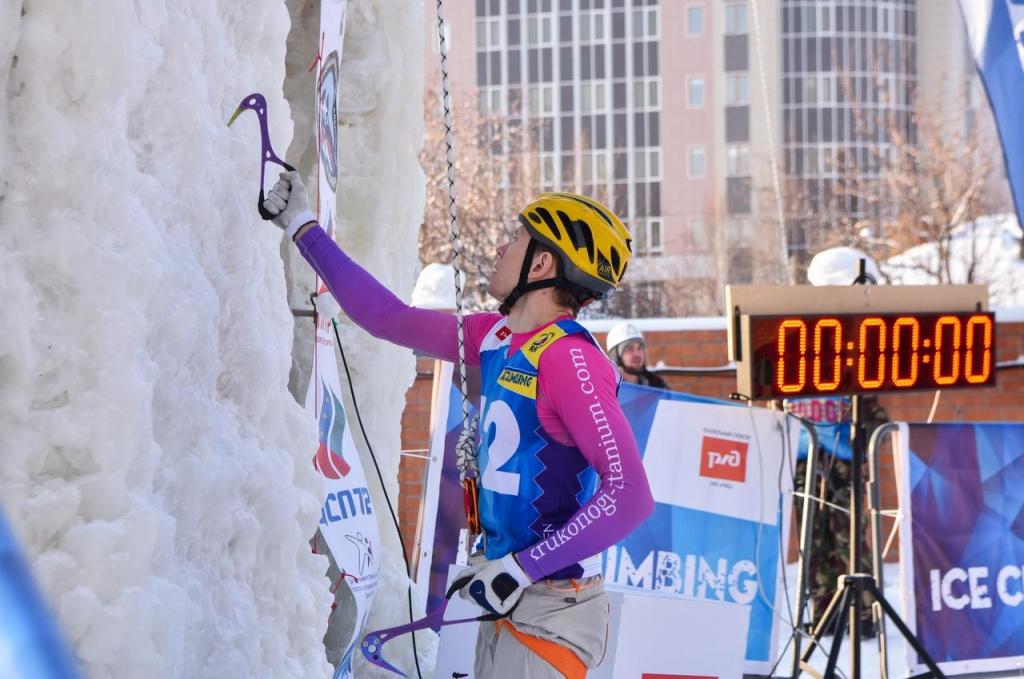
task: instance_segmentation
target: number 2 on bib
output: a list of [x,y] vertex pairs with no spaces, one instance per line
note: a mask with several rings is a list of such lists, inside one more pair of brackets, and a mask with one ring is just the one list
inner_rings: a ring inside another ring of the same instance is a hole
[[517,421],[511,408],[506,402],[498,400],[488,405],[482,398],[481,410],[486,413],[481,432],[481,437],[489,437],[487,449],[488,459],[481,480],[482,487],[496,493],[510,495],[518,495],[520,474],[499,470],[509,461],[518,449],[521,438]]

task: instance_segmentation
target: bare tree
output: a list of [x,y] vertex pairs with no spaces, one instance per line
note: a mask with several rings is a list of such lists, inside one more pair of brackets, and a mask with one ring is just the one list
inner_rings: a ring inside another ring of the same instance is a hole
[[[497,304],[487,296],[486,284],[494,264],[496,248],[513,238],[518,227],[517,212],[527,203],[539,176],[538,155],[531,151],[533,141],[531,128],[518,123],[519,118],[507,118],[495,115],[483,116],[471,105],[457,106],[453,114],[453,149],[457,215],[461,246],[461,265],[467,280],[465,304],[468,310],[492,308]],[[421,159],[427,182],[426,208],[419,236],[419,252],[422,263],[450,263],[452,258],[450,202],[448,192],[445,135],[435,92],[427,92],[425,109],[427,122],[426,137]]]
[[[858,106],[847,89],[847,101],[851,103],[858,139],[871,141],[841,149],[824,161],[825,170],[834,178],[822,194],[810,195],[807,182],[791,175],[787,177],[785,198],[788,215],[794,224],[818,224],[822,240],[807,245],[817,250],[842,244],[860,248],[882,261],[920,244],[933,244],[938,256],[913,264],[939,283],[974,283],[978,264],[985,254],[975,241],[964,280],[954,280],[952,261],[954,235],[966,224],[1006,206],[1004,197],[993,191],[992,173],[996,170],[992,151],[995,141],[989,127],[944,119],[912,94],[909,113],[883,113]],[[886,102],[888,91],[879,82],[878,101]]]
[[[542,167],[541,162],[553,163],[556,156],[538,154],[542,137],[550,134],[551,119],[532,120],[515,112],[511,115],[481,115],[474,105],[461,104],[454,110],[453,146],[457,217],[460,233],[462,264],[467,280],[465,303],[468,310],[492,309],[498,304],[487,295],[486,284],[493,267],[497,247],[513,238],[518,228],[518,212],[541,190],[562,190],[554,182],[554,166]],[[678,316],[713,313],[716,309],[716,284],[710,280],[680,280],[671,275],[648,280],[634,274],[610,299],[587,306],[584,315],[590,317],[620,316],[625,317]],[[419,237],[420,260],[424,263],[450,263],[452,256],[445,136],[436,92],[428,92],[425,99],[426,134],[421,160],[427,183],[426,207]],[[576,162],[572,169],[562,168],[567,190],[574,190],[572,177],[580,177],[586,186],[593,180],[582,160],[590,141],[584,137],[575,140]],[[604,182],[594,182],[595,198],[608,203]],[[519,102],[510,101],[514,112]]]
[[646,281],[629,281],[628,274],[625,283],[606,300],[590,305],[583,310],[583,315],[588,318],[619,318],[682,317],[718,314],[717,301],[718,281],[713,279],[689,279],[669,278]]

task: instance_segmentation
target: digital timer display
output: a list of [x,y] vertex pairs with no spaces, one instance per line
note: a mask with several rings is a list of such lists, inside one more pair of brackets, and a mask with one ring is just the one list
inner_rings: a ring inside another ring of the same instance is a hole
[[752,366],[752,399],[786,398],[807,395],[943,389],[994,385],[995,381],[995,329],[994,314],[986,312],[915,314],[864,314],[749,316],[750,359]]

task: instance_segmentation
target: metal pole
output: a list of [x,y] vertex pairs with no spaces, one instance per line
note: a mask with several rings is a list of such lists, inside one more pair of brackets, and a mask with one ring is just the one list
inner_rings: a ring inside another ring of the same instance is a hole
[[[861,555],[861,541],[863,476],[862,467],[865,457],[865,439],[862,408],[862,398],[859,393],[852,396],[851,446],[852,450],[852,478],[850,500],[850,562],[849,571],[851,575],[859,572]],[[851,666],[850,679],[860,679],[860,643],[861,639],[860,620],[862,601],[860,588],[854,587],[850,594],[855,598],[849,612],[850,636],[850,656]],[[866,275],[866,261],[862,258],[859,262],[859,274],[855,283],[864,284]],[[838,632],[835,643],[840,643]]]
[[[899,425],[895,423],[886,423],[876,428],[872,434],[868,447],[868,466],[869,472],[868,497],[872,543],[872,571],[878,590],[884,593],[883,564],[883,543],[881,525],[881,508],[879,483],[879,450],[885,437],[898,430]],[[884,616],[880,604],[876,601],[872,607],[874,620],[877,626],[879,649],[879,666],[881,679],[887,679],[888,675],[887,639]]]
[[798,420],[808,433],[808,450],[804,481],[803,508],[800,527],[797,582],[797,615],[794,632],[794,648],[792,678],[796,679],[800,672],[801,648],[801,632],[807,600],[807,587],[809,564],[808,552],[810,547],[813,522],[814,504],[811,500],[813,492],[815,473],[817,467],[818,445],[817,433],[813,423],[802,417],[790,414],[790,416]]
[[[851,539],[849,556],[850,560],[849,571],[851,575],[858,573],[861,560],[861,543],[863,475],[862,466],[864,459],[864,437],[861,408],[862,397],[858,393],[852,397],[852,412],[851,435],[852,460],[850,506],[850,535]],[[861,639],[860,620],[862,602],[860,590],[854,586],[851,595],[854,599],[849,611],[850,641],[850,656],[851,666],[850,679],[860,679],[860,643]]]

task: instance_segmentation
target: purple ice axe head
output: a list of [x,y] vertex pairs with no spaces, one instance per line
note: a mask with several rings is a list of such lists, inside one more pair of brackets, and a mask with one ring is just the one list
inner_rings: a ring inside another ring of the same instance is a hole
[[261,138],[260,190],[258,200],[258,211],[263,220],[270,220],[275,216],[263,207],[265,199],[264,189],[265,167],[267,162],[272,162],[278,164],[288,171],[294,171],[295,168],[277,156],[272,147],[269,136],[267,112],[267,104],[264,96],[259,93],[254,93],[245,97],[237,107],[227,124],[230,127],[244,110],[252,110],[257,114],[260,126]]
[[397,636],[423,629],[477,621],[493,621],[505,616],[490,614],[482,615],[478,617],[444,621],[443,616],[453,594],[467,585],[472,580],[472,576],[467,576],[454,582],[448,590],[442,603],[432,612],[421,619],[411,623],[369,633],[364,636],[360,648],[367,661],[374,665],[395,673],[403,677],[407,675],[384,659],[381,654],[381,647],[388,641]]

